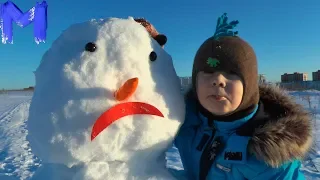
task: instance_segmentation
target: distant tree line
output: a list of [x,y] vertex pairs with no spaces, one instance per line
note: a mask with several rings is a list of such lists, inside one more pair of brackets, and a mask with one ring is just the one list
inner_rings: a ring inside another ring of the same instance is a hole
[[32,86],[27,87],[29,88],[17,89],[3,89],[5,88],[1,89],[0,90],[0,94],[9,93],[7,92],[14,91],[34,91],[34,87]]

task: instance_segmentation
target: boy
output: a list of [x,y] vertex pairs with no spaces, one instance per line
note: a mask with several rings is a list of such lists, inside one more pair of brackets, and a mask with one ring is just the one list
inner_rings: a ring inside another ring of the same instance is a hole
[[188,179],[197,180],[211,179],[216,180],[223,179],[242,180],[246,179],[253,180],[296,180],[305,178],[299,170],[300,166],[300,160],[308,151],[312,142],[311,123],[310,116],[304,109],[288,96],[275,87],[258,85],[258,76],[256,56],[251,46],[245,41],[229,31],[237,24],[237,20],[226,25],[226,13],[219,20],[216,34],[205,41],[198,50],[194,60],[192,76],[192,87],[186,96],[186,118],[175,140],[175,144],[179,151],[184,168]]

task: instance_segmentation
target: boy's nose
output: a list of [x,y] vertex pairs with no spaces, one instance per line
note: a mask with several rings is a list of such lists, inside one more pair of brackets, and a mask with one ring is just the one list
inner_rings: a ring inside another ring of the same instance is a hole
[[226,85],[226,83],[222,74],[221,74],[217,75],[217,76],[213,78],[213,83],[212,81],[213,85],[214,86],[218,86],[224,88]]
[[217,82],[219,83],[214,82],[213,85],[214,86],[218,86],[224,88],[225,87],[225,83],[223,82]]
[[226,84],[225,82],[215,81],[213,82],[213,86],[218,86],[223,88],[227,85]]

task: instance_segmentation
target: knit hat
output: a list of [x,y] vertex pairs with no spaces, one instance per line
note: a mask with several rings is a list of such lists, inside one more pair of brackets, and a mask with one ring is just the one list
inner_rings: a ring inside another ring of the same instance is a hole
[[152,24],[145,19],[143,18],[135,18],[134,20],[139,23],[143,26],[145,27],[145,29],[149,32],[150,36],[158,42],[161,47],[165,47],[163,46],[165,45],[167,41],[167,37],[163,34],[159,34],[158,32]]
[[[223,71],[229,73],[234,73],[242,79],[244,90],[241,104],[237,109],[227,116],[234,118],[241,118],[241,114],[246,111],[245,115],[253,110],[259,99],[258,74],[257,65],[257,61],[255,53],[252,47],[244,40],[237,36],[237,32],[229,31],[232,29],[238,24],[238,21],[233,21],[227,24],[227,16],[225,14],[219,18],[215,35],[207,39],[200,47],[195,55],[192,74],[193,91],[196,92],[196,80],[198,72],[202,71],[212,73],[218,71]],[[223,116],[216,116],[214,118],[223,119]]]

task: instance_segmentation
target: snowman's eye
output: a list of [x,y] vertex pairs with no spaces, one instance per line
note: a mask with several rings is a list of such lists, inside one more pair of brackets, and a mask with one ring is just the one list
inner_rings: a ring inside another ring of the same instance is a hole
[[163,34],[160,34],[155,37],[154,38],[159,44],[160,46],[164,46],[165,45],[167,41],[167,37]]
[[152,51],[149,56],[149,58],[151,61],[155,61],[157,58],[157,54],[153,51]]
[[93,52],[97,49],[97,47],[95,43],[90,42],[86,44],[85,49],[86,51]]

